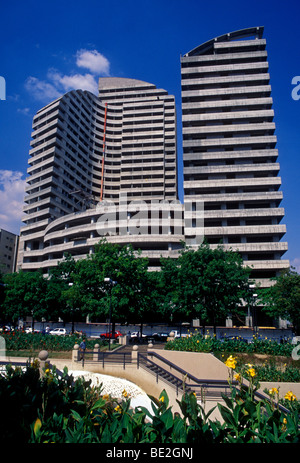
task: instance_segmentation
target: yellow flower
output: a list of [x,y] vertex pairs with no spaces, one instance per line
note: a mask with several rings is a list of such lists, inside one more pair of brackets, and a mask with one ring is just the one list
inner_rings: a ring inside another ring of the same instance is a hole
[[241,382],[241,375],[238,373],[234,375],[234,379],[239,382]]
[[270,395],[274,395],[279,393],[278,389],[274,387],[275,388],[269,389],[269,393]]
[[121,405],[117,405],[117,407],[115,407],[115,411],[116,411],[120,413],[121,413],[121,409],[122,410],[120,406]]
[[255,370],[253,369],[255,368],[249,368],[248,370],[248,374],[252,377],[254,377],[256,374]]
[[160,397],[159,401],[163,403],[164,401],[164,396]]
[[110,398],[109,394],[105,394],[104,396],[103,394],[103,399],[106,400],[108,400]]
[[286,431],[287,427],[286,429],[287,422],[287,419],[285,418],[283,418],[283,423],[281,429],[283,432]]
[[231,354],[226,361],[225,364],[228,368],[230,368],[235,369],[236,365],[236,358],[234,358]]
[[125,389],[124,389],[122,393],[123,397],[126,398],[129,396],[129,395]]
[[284,397],[286,399],[290,401],[298,400],[297,399],[297,397],[290,391],[288,391]]

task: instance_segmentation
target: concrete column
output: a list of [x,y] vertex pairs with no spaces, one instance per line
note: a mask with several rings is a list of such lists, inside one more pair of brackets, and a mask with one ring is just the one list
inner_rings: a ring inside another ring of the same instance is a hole
[[99,361],[99,355],[100,349],[99,344],[95,344],[93,351],[93,361]]
[[44,372],[46,364],[46,362],[48,358],[48,351],[44,350],[43,350],[41,351],[40,351],[38,356],[39,362],[40,377],[44,376],[45,373]]
[[132,351],[132,362],[133,364],[137,364],[138,352],[138,346],[136,345],[134,345]]
[[77,344],[75,344],[73,348],[72,355],[72,361],[74,362],[78,362],[79,360],[79,345]]

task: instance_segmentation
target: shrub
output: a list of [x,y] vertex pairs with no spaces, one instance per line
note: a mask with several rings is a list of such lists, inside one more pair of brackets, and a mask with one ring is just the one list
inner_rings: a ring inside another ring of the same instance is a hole
[[255,335],[250,343],[245,342],[241,337],[233,337],[222,340],[217,339],[216,336],[204,336],[199,333],[185,337],[178,338],[166,344],[165,349],[170,350],[202,352],[219,352],[234,353],[232,352],[266,354],[286,356],[291,356],[292,350],[294,346],[288,343],[284,344],[280,344],[273,340],[270,339],[260,340]]
[[[0,335],[4,337],[6,344],[6,350],[17,351],[26,350],[31,351],[46,350],[50,352],[61,351],[69,351],[73,349],[74,344],[78,343],[80,339],[77,334],[65,336],[55,335],[47,335],[40,333],[26,333],[22,331],[14,331],[10,332],[5,332]],[[95,344],[104,345],[106,342],[100,339],[87,340],[87,349],[93,349]]]
[[283,413],[271,399],[260,400],[257,404],[253,399],[254,381],[251,389],[243,388],[235,389],[230,380],[231,396],[222,396],[226,404],[217,404],[224,422],[209,419],[212,410],[206,414],[204,408],[200,406],[194,393],[185,393],[179,403],[181,413],[173,413],[166,392],[162,391],[158,399],[152,397],[152,411],[140,407],[132,409],[130,399],[125,390],[122,399],[116,399],[110,396],[101,394],[101,387],[91,387],[90,382],[79,377],[75,380],[64,371],[63,377],[59,377],[55,369],[51,370],[46,368],[41,376],[38,367],[38,363],[34,362],[23,371],[19,368],[7,367],[6,373],[0,375],[0,402],[1,406],[0,439],[6,442],[11,441],[21,443],[91,443],[202,443],[295,442],[300,443],[298,404],[291,393],[286,400],[290,406],[290,413]]

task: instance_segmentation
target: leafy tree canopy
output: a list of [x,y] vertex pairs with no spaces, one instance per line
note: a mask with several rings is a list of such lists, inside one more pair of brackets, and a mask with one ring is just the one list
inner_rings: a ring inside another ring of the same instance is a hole
[[294,328],[295,334],[300,335],[300,275],[292,268],[282,274],[274,280],[274,285],[269,288],[262,290],[260,296],[264,306],[263,310],[272,317],[277,318],[279,317],[290,321]]

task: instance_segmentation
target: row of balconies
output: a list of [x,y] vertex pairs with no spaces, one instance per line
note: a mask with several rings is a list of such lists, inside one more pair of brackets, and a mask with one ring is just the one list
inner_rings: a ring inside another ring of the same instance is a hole
[[275,128],[275,123],[271,122],[253,123],[249,123],[249,121],[244,121],[243,123],[239,124],[210,125],[198,126],[191,126],[193,127],[185,126],[183,128],[183,136],[191,134],[196,135],[200,134],[207,135],[214,134],[222,136],[222,133],[226,134],[243,132],[250,133],[266,132],[269,134],[274,132]]
[[[205,98],[208,97],[213,97],[214,99],[218,96],[223,97],[223,96],[238,95],[242,95],[244,96],[253,94],[257,94],[263,96],[270,95],[271,91],[271,85],[258,85],[256,86],[235,87],[223,88],[198,90],[190,90],[182,91],[182,99],[186,98],[201,97]],[[259,101],[256,102],[259,103]]]
[[266,135],[264,136],[233,137],[227,138],[220,138],[198,139],[187,139],[183,136],[183,149],[188,148],[211,147],[215,146],[217,147],[226,146],[226,147],[230,146],[234,147],[238,145],[243,145],[250,146],[255,148],[255,145],[259,145],[262,146],[267,145],[266,148],[271,148],[275,147],[278,138],[274,135]]
[[214,48],[216,52],[221,51],[225,49],[234,49],[232,48],[241,49],[246,49],[250,47],[259,48],[257,49],[264,48],[266,45],[266,40],[257,38],[253,40],[249,39],[245,40],[243,40],[223,41],[223,42],[214,41]]
[[[266,219],[271,217],[272,218],[280,218],[284,217],[284,208],[274,207],[268,208],[259,208],[243,209],[227,209],[207,210],[203,211],[202,216],[206,219],[219,219],[236,218],[242,220],[246,218],[256,218],[261,217]],[[186,210],[185,217],[191,219],[197,217],[198,211]]]
[[[243,50],[235,52],[221,53],[216,53],[205,55],[207,54],[202,54],[190,56],[184,56],[181,58],[181,62],[189,66],[193,65],[195,63],[202,63],[208,66],[210,62],[216,62],[224,60],[229,60],[230,61],[242,59],[253,59],[255,62],[257,58],[261,58],[266,59],[267,57],[267,51],[260,49],[259,45],[255,51],[251,50],[252,51]],[[219,48],[215,46],[216,51]],[[215,45],[218,43],[216,41]]]
[[228,160],[234,160],[241,159],[244,163],[248,159],[253,161],[261,159],[270,160],[273,162],[277,159],[278,155],[278,149],[259,149],[226,151],[219,151],[217,147],[217,149],[213,151],[208,151],[199,153],[189,152],[183,152],[183,162],[192,161],[215,161],[220,160],[223,164]]
[[281,177],[261,177],[259,178],[250,178],[228,179],[219,179],[203,180],[196,183],[195,181],[184,181],[184,190],[189,189],[195,189],[201,187],[202,189],[211,188],[216,188],[241,187],[245,188],[251,186],[257,186],[261,187],[262,186],[266,188],[274,187],[278,188],[281,184]]
[[196,203],[199,201],[203,201],[203,203],[218,203],[241,202],[246,204],[250,202],[252,204],[260,204],[261,202],[265,203],[270,201],[275,202],[278,204],[282,201],[283,195],[282,191],[271,191],[255,192],[250,192],[228,193],[224,192],[215,194],[208,192],[206,195],[192,194],[189,192],[185,192],[185,203]]
[[257,82],[258,85],[262,82],[269,83],[270,77],[269,73],[261,73],[259,74],[252,74],[238,75],[236,74],[228,76],[220,76],[212,77],[196,78],[198,77],[190,78],[183,78],[181,83],[182,87],[182,90],[185,90],[185,87],[196,86],[200,88],[205,86],[209,87],[210,86],[217,86],[221,87],[225,84],[240,83],[252,82],[250,83]]
[[259,62],[255,63],[235,63],[203,66],[192,65],[187,67],[181,67],[181,75],[182,79],[189,78],[194,75],[200,74],[204,74],[206,78],[205,74],[215,74],[227,72],[230,73],[230,72],[235,73],[242,71],[243,74],[248,73],[255,71],[264,72],[262,73],[268,72],[268,67],[269,67],[267,62]]
[[269,96],[264,96],[262,95],[258,98],[243,98],[224,100],[221,99],[217,100],[195,101],[197,102],[189,101],[182,101],[182,111],[183,115],[188,114],[192,112],[202,114],[206,110],[216,109],[223,108],[240,108],[238,107],[249,109],[252,107],[258,109],[271,109],[273,103],[273,99]]
[[187,114],[183,114],[182,119],[183,124],[199,122],[214,121],[223,121],[227,123],[229,121],[233,121],[233,122],[237,119],[241,121],[246,120],[250,120],[254,119],[272,121],[275,112],[271,109],[268,110],[264,109],[259,110],[254,110],[222,112],[206,113]]
[[235,174],[245,173],[248,175],[254,175],[254,176],[258,173],[266,173],[266,176],[270,175],[277,176],[280,169],[279,163],[246,163],[242,164],[225,165],[201,166],[184,166],[184,175],[187,179],[190,175],[191,176],[215,174],[222,174],[226,176],[228,174]]

